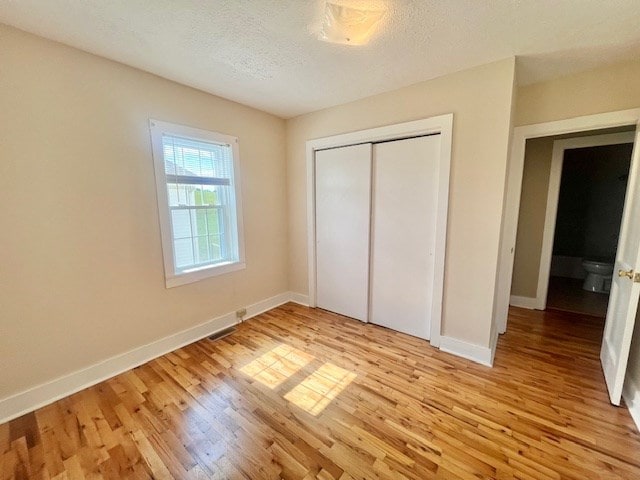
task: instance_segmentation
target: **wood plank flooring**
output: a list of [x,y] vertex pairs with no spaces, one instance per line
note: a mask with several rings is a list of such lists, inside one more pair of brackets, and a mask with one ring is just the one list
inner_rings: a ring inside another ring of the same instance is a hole
[[610,406],[598,361],[602,320],[560,312],[546,313],[512,309],[508,332],[500,338],[493,370],[447,354],[415,338],[318,310],[288,304],[241,324],[234,334],[218,341],[202,340],[11,422],[0,426],[0,478],[111,479],[376,479],[640,479],[640,437],[626,409]]

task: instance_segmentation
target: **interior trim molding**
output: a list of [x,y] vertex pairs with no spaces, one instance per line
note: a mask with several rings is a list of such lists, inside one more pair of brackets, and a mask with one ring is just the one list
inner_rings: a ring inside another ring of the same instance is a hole
[[[0,400],[0,423],[4,423],[124,372],[150,361],[163,355],[237,324],[238,320],[234,311],[214,318],[205,322],[117,355],[15,394]],[[244,321],[290,301],[301,303],[305,299],[304,295],[289,292],[285,292],[245,307],[247,311]]]
[[532,309],[530,310],[538,309],[538,299],[534,297],[527,297],[511,295],[510,298],[509,305],[527,309]]
[[268,298],[245,307],[246,309],[246,313],[242,320],[244,321],[261,314],[266,312],[276,307],[286,303],[290,301],[291,296],[290,292],[285,292]]
[[553,246],[559,201],[559,197],[565,151],[571,149],[611,145],[616,145],[629,143],[633,144],[635,140],[635,131],[601,135],[583,136],[554,141],[553,146],[545,212],[545,220],[543,228],[543,235],[539,266],[536,297],[537,309],[542,310],[546,308],[547,298],[553,253]]
[[315,197],[315,151],[320,150],[366,143],[376,143],[391,140],[424,135],[441,134],[441,140],[438,179],[436,232],[436,242],[434,258],[434,277],[431,313],[431,323],[429,341],[432,346],[438,347],[441,331],[443,305],[444,275],[450,175],[450,167],[452,155],[453,127],[453,112],[429,118],[346,133],[306,141],[307,234],[308,271],[309,289],[308,306],[316,308],[316,233],[315,216],[316,212]]
[[495,330],[494,337],[491,342],[491,346],[487,347],[471,343],[454,338],[453,337],[441,336],[440,341],[440,350],[475,362],[489,367],[493,367],[493,361],[495,353],[495,346],[497,343],[497,330]]
[[627,377],[623,390],[623,398],[638,429],[640,432],[640,387],[631,377]]
[[309,306],[309,296],[307,295],[295,292],[290,292],[290,300],[291,302],[296,303],[303,306]]

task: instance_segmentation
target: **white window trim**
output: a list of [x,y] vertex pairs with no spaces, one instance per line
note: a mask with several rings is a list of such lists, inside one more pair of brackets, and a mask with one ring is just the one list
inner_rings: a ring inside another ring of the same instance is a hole
[[[198,281],[207,278],[240,270],[246,268],[240,174],[238,138],[231,136],[187,126],[149,119],[154,166],[159,219],[164,266],[166,289]],[[238,252],[238,261],[198,267],[186,272],[176,273],[174,262],[174,250],[172,229],[167,190],[167,181],[165,171],[164,153],[162,149],[162,137],[164,133],[196,140],[227,144],[231,146],[233,158],[235,200],[236,205]]]

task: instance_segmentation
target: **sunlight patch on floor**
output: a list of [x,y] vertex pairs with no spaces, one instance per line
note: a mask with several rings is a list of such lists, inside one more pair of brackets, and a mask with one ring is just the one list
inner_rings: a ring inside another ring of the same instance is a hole
[[325,363],[292,390],[286,394],[284,398],[315,416],[322,412],[331,401],[337,396],[356,378],[356,374],[330,363]]
[[239,369],[245,374],[253,378],[269,388],[273,389],[279,385],[306,365],[315,358],[315,357],[295,348],[285,344],[281,344]]

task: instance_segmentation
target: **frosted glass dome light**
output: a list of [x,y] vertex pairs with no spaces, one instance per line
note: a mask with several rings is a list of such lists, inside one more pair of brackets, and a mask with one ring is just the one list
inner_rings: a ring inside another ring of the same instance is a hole
[[344,2],[339,3],[327,0],[322,28],[319,38],[324,41],[348,45],[365,45],[373,35],[382,20],[385,16],[387,11],[383,4],[378,3],[366,8],[361,8],[354,6],[345,5]]

